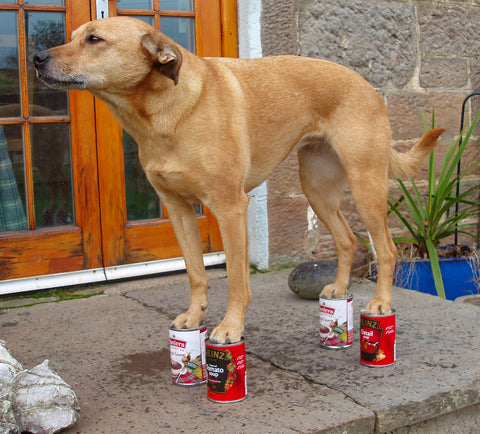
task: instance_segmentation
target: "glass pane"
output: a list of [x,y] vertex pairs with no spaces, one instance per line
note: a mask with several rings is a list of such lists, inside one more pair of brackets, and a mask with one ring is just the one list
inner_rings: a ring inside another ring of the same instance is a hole
[[120,9],[153,9],[153,0],[117,0],[117,8]]
[[195,29],[194,18],[184,17],[168,17],[162,16],[160,19],[160,31],[165,34],[181,45],[185,48],[195,54]]
[[28,226],[26,215],[25,194],[23,149],[22,130],[21,125],[0,125],[0,232],[9,231],[26,230]]
[[127,220],[137,220],[162,217],[162,208],[158,196],[146,177],[139,161],[137,144],[131,136],[124,131],[123,134],[123,141],[126,193],[127,215]]
[[34,198],[36,222],[36,227],[68,225],[74,223],[71,157],[70,134],[70,125],[66,123],[31,124],[32,156],[34,191]]
[[[18,38],[17,11],[0,11],[0,110],[6,110],[0,113],[0,117],[21,116],[20,101],[19,61],[18,46]],[[4,109],[2,106],[10,106]]]
[[32,59],[33,55],[36,51],[47,49],[51,47],[66,43],[65,30],[65,22],[64,13],[60,12],[37,12],[27,11],[25,14],[25,20],[27,43],[27,53],[28,83],[30,103],[53,110],[57,114],[68,115],[68,91],[50,89],[36,78]]
[[65,0],[25,0],[24,3],[27,4],[46,5],[59,5],[64,6],[65,4]]
[[163,10],[188,11],[193,11],[193,0],[160,0],[160,9]]
[[154,25],[154,18],[153,16],[149,16],[131,15],[133,17],[141,20],[145,22],[153,27]]
[[16,4],[17,2],[17,0],[1,0],[0,3],[12,4]]

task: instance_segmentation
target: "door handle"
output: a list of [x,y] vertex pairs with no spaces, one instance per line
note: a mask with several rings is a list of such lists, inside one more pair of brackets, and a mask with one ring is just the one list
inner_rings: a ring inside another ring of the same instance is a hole
[[107,18],[108,16],[108,0],[96,0],[96,18],[98,19]]

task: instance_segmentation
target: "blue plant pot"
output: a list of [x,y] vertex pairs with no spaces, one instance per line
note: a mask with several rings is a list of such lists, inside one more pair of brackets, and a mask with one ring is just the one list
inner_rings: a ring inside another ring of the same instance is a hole
[[[475,258],[465,257],[458,258],[440,258],[439,262],[447,300],[455,300],[457,297],[479,293],[479,275],[478,264],[475,263]],[[432,272],[430,261],[429,259],[415,259],[411,260],[398,260],[396,266],[394,274],[394,285],[432,295],[437,295]]]

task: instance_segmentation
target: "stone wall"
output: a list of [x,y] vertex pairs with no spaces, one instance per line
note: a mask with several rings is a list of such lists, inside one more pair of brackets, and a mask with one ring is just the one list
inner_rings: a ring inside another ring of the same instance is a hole
[[[480,0],[435,1],[329,0],[263,0],[262,23],[262,55],[293,54],[331,60],[351,68],[363,75],[381,94],[388,108],[392,129],[392,146],[405,151],[423,135],[422,111],[430,119],[433,107],[435,111],[435,124],[449,129],[443,140],[447,144],[459,133],[462,103],[467,95],[480,88]],[[307,209],[307,204],[296,175],[298,167],[296,156],[292,155],[276,171],[268,182],[268,204],[271,265],[293,264],[307,259],[322,258],[335,258],[335,250],[330,236],[322,224],[317,222]],[[347,190],[343,210],[354,231],[365,231]],[[480,97],[474,97],[467,106],[467,120],[471,119],[472,113],[480,107]],[[479,143],[475,140],[469,144],[468,161],[479,154]],[[393,235],[401,231],[395,221],[391,219],[390,225]],[[358,253],[357,260],[358,267],[366,259]],[[436,158],[441,159],[444,147],[439,147]],[[419,180],[425,179],[426,167],[418,176]],[[390,192],[395,193],[394,182]]]

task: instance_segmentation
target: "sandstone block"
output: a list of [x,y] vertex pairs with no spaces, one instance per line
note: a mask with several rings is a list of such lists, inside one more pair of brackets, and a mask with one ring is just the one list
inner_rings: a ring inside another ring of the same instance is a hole
[[297,33],[294,14],[295,10],[295,4],[290,0],[263,0],[262,5],[262,50],[264,56],[291,54],[297,54],[296,33]]
[[413,138],[420,138],[424,132],[422,113],[426,113],[427,119],[431,119],[432,109],[435,109],[435,126],[447,128],[449,134],[458,134],[460,124],[462,103],[467,93],[433,93],[403,92],[390,95],[388,99],[388,110],[392,128],[392,140],[409,140]]
[[376,87],[381,87],[390,82],[399,87],[404,87],[415,73],[417,38],[413,4],[405,2],[346,0],[316,0],[299,9],[299,46],[301,55],[325,59],[340,63],[357,71]]
[[480,20],[480,8],[476,6],[462,5],[453,5],[449,2],[444,5],[436,3],[435,4],[421,3],[418,4],[418,19],[420,30],[420,50],[424,53],[465,55],[476,56],[480,55],[480,27],[477,25]]
[[467,59],[449,58],[427,57],[422,60],[420,74],[420,86],[424,88],[462,88],[466,86],[468,81],[467,72]]

